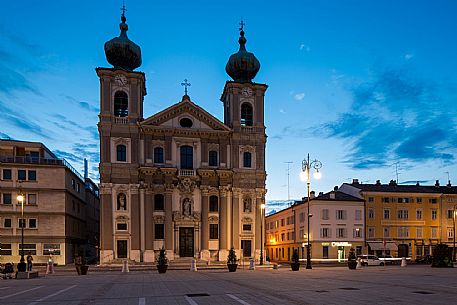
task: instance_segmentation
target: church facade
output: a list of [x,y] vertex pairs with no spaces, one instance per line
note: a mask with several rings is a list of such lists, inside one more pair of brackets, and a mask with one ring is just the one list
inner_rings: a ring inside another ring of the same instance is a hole
[[263,218],[266,187],[265,154],[266,138],[264,120],[264,97],[268,85],[252,82],[261,65],[253,54],[245,50],[244,30],[240,28],[239,51],[231,56],[226,66],[226,71],[233,80],[226,82],[222,92],[221,99],[224,110],[224,122],[219,120],[192,101],[186,92],[181,101],[149,117],[144,118],[143,101],[146,94],[145,73],[134,70],[141,65],[141,48],[128,39],[126,19],[123,13],[120,26],[121,34],[104,44],[107,61],[114,67],[96,69],[100,82],[100,111],[98,127],[100,138],[100,167],[101,237],[100,260],[105,263],[126,259],[142,262],[153,262],[160,249],[164,248],[170,260],[186,257],[194,257],[199,259],[225,261],[230,248],[235,248],[238,257],[260,259],[262,242],[261,225]]

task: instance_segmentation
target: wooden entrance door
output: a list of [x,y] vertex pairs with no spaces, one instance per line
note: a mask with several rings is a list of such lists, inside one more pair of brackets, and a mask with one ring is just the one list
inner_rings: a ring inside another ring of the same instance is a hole
[[117,258],[127,258],[127,250],[128,252],[127,245],[127,240],[117,240]]
[[179,232],[179,253],[180,257],[193,257],[194,255],[194,228],[192,227],[180,227]]

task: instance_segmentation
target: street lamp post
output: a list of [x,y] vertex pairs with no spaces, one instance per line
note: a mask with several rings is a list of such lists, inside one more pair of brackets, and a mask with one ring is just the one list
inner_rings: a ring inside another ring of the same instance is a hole
[[[312,269],[311,259],[310,230],[310,217],[312,217],[312,214],[310,214],[310,172],[312,167],[315,171],[313,177],[320,180],[321,174],[318,169],[322,168],[322,163],[317,160],[310,161],[309,152],[307,158],[302,161],[302,174],[306,174],[307,188],[307,221],[308,219],[307,226],[307,246],[306,244],[307,252],[306,265],[306,269]],[[300,177],[304,178],[303,175]]]
[[263,265],[263,229],[264,215],[265,205],[263,202],[260,206],[261,218],[261,222],[260,226],[261,230],[260,235],[261,242],[260,257],[260,265]]
[[19,272],[25,272],[26,270],[26,265],[24,257],[24,228],[25,224],[24,215],[24,196],[21,191],[20,194],[17,196],[17,200],[21,202],[21,219],[19,223],[21,224],[21,255],[20,264],[19,262],[17,268]]
[[453,212],[453,261],[456,261],[456,235],[456,216],[457,210],[456,212],[457,205],[454,205]]

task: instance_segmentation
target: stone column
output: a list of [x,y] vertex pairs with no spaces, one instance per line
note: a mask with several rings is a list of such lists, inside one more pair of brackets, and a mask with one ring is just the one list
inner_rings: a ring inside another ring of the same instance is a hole
[[174,231],[173,224],[173,218],[172,220],[173,215],[172,210],[172,192],[167,190],[167,191],[165,195],[165,249],[168,250],[173,250],[173,235]]
[[235,249],[239,249],[240,247],[239,234],[240,234],[239,230],[240,226],[239,211],[239,204],[240,196],[238,191],[234,191],[232,192],[233,200],[233,217],[232,221],[233,235],[233,241],[232,245]]
[[[261,204],[263,203],[261,198],[257,197],[256,199],[255,206],[255,254],[260,253],[261,243],[261,223],[262,219],[261,208]],[[262,227],[263,229],[263,224]]]
[[202,240],[201,249],[204,250],[208,250],[209,248],[209,226],[208,221],[209,201],[208,191],[203,189],[202,193],[202,202],[201,215],[202,219],[201,226],[201,242]]
[[222,250],[226,250],[228,249],[227,244],[228,232],[227,228],[228,228],[227,224],[228,220],[227,194],[225,190],[221,190],[220,194],[219,225],[219,249]]
[[145,247],[145,192],[144,188],[140,188],[140,216],[139,214],[140,220],[140,263],[144,261],[143,255],[144,257]]

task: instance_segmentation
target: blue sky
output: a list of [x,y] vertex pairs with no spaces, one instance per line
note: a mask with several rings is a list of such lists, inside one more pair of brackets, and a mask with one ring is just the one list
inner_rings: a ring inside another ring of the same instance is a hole
[[[298,178],[302,160],[308,152],[323,163],[321,180],[312,182],[312,188],[318,191],[327,191],[355,177],[366,183],[396,179],[394,163],[399,164],[399,182],[418,181],[431,185],[438,178],[445,184],[448,171],[452,181],[457,185],[457,80],[456,1],[229,1],[149,1],[127,0],[128,37],[142,47],[143,63],[139,70],[146,73],[148,94],[145,99],[145,118],[180,100],[183,93],[180,83],[186,78],[192,83],[189,92],[191,99],[222,120],[222,105],[219,99],[226,79],[225,65],[230,55],[238,50],[238,25],[240,18],[244,19],[248,50],[255,53],[262,66],[254,81],[270,85],[266,97],[268,199],[287,199],[287,161],[293,162],[290,166],[290,197],[295,200],[306,194],[305,185]],[[94,67],[109,67],[103,52],[103,43],[119,34],[120,11],[121,1],[57,1],[10,1],[2,4],[0,59],[0,136],[23,140],[42,141],[60,156],[67,158],[77,169],[82,169],[82,158],[88,158],[95,176],[98,160],[98,135],[96,127],[99,104],[99,83]]]

